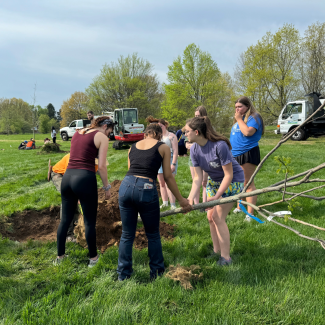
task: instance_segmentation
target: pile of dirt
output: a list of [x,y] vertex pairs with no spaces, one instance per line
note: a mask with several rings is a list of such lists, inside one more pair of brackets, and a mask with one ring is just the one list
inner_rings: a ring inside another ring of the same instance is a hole
[[[56,206],[39,211],[35,210],[28,210],[14,214],[6,219],[5,222],[0,223],[0,234],[4,237],[21,242],[30,240],[51,241],[56,241],[57,235],[57,231],[60,221],[60,207]],[[119,245],[122,229],[118,201],[118,190],[122,181],[116,180],[111,183],[111,196],[109,200],[105,201],[105,191],[99,188],[98,195],[98,210],[96,227],[97,243],[97,247],[103,252],[109,247]],[[80,214],[78,222],[75,228],[75,232],[77,236],[77,241],[82,247],[87,247],[85,236],[85,229],[82,215]],[[148,243],[145,233],[144,227],[137,229],[134,244],[135,248],[140,249],[147,247]],[[161,221],[160,226],[160,231],[161,237],[168,239],[173,239],[174,226]]]
[[45,209],[41,211],[33,210],[28,210],[14,214],[10,217],[6,219],[6,223],[0,224],[0,232],[3,237],[7,237],[12,240],[16,240],[21,242],[30,240],[51,241],[56,241],[57,235],[57,229],[59,225],[60,221],[60,206],[56,206]]
[[[96,239],[98,248],[103,252],[109,247],[119,245],[122,230],[122,226],[119,209],[118,200],[118,192],[121,182],[122,181],[116,180],[111,183],[111,195],[110,199],[105,201],[105,190],[99,189],[98,193],[98,207],[96,229]],[[75,233],[77,236],[77,241],[82,247],[87,247],[85,236],[85,228],[82,215],[80,214],[77,226],[75,228]],[[145,233],[144,227],[137,229],[134,244],[134,248],[142,249],[148,246],[148,242]],[[160,222],[160,232],[161,236],[167,239],[172,239],[173,237],[174,226],[163,222]]]

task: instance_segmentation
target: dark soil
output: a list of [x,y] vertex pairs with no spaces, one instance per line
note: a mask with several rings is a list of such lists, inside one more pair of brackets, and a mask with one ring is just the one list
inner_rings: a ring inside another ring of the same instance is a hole
[[[60,221],[60,207],[56,206],[39,211],[35,210],[28,210],[14,214],[7,218],[5,222],[0,223],[0,234],[4,237],[21,242],[30,240],[51,241],[56,241],[57,235],[57,231]],[[118,192],[121,181],[116,180],[111,183],[112,187],[110,200],[105,201],[105,192],[101,189],[98,190],[98,210],[96,227],[97,245],[99,249],[103,252],[110,246],[118,246],[121,237],[122,229],[118,203]],[[134,243],[134,247],[140,249],[147,247],[148,243],[144,228],[142,227],[137,229]],[[84,234],[84,225],[82,215],[80,215],[78,223],[75,229],[78,243],[83,247],[87,247]],[[161,237],[168,239],[172,239],[175,226],[162,222],[160,224],[160,231]],[[157,183],[157,187],[160,196],[159,183]]]

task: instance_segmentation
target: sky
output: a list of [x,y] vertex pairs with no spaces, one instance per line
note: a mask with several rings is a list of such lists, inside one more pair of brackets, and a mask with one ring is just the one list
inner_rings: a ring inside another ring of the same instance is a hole
[[152,63],[160,81],[165,83],[168,66],[182,53],[188,44],[194,43],[204,51],[209,52],[222,72],[228,72],[233,75],[235,65],[240,54],[260,39],[269,31],[274,33],[286,23],[292,24],[303,34],[308,26],[318,21],[325,22],[325,0],[281,0],[266,1],[241,0],[215,1],[171,0],[158,1],[140,0],[61,0],[51,1],[13,0],[4,2],[0,0],[0,98],[21,98],[32,105],[35,96],[35,104],[43,107],[51,102],[58,111],[64,100],[68,99],[75,91],[85,91],[105,63],[116,62],[121,55],[126,56],[135,52],[141,57]]

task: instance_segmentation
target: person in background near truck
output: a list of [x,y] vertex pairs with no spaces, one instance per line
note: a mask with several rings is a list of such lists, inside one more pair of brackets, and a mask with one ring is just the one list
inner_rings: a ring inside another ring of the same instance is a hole
[[[237,162],[240,164],[244,172],[245,178],[245,185],[246,185],[260,162],[260,151],[258,143],[264,133],[264,123],[261,115],[257,112],[250,99],[246,96],[242,96],[235,101],[235,114],[234,119],[235,123],[231,129],[230,140],[232,147],[232,153]],[[255,196],[246,198],[247,202],[251,203],[256,205],[257,200],[257,196]],[[254,180],[245,192],[250,192],[257,189],[255,188]],[[254,215],[254,209],[248,205],[247,212],[250,214]],[[236,213],[241,212],[239,206],[232,212]],[[250,221],[253,219],[246,215],[245,221]]]
[[159,199],[156,186],[156,182],[158,171],[162,163],[164,178],[170,189],[177,199],[181,207],[188,213],[191,209],[189,203],[180,193],[175,180],[173,176],[170,164],[171,158],[170,146],[160,141],[162,136],[163,131],[158,123],[153,123],[147,126],[144,139],[132,145],[128,155],[128,171],[119,188],[119,205],[122,223],[122,234],[119,246],[118,266],[117,271],[119,275],[117,280],[122,281],[130,277],[133,273],[132,264],[132,248],[137,226],[138,212],[143,222],[148,240],[148,249],[150,272],[150,278],[153,280],[164,273],[165,269],[159,229],[160,219]]
[[[175,134],[168,131],[169,122],[163,119],[156,119],[150,116],[146,119],[150,123],[158,123],[162,130],[162,137],[161,141],[165,143],[169,146],[171,153],[171,158],[170,163],[173,176],[175,177],[177,173],[178,163],[178,149],[177,138]],[[158,179],[160,186],[161,195],[163,203],[159,208],[168,207],[168,198],[169,198],[171,205],[172,210],[176,209],[176,201],[175,197],[166,184],[164,177],[163,168],[162,164],[158,172]]]
[[32,138],[31,137],[30,141],[27,142],[26,146],[26,150],[36,149],[34,148],[36,148],[35,144],[35,140]]
[[[202,183],[203,173],[203,169],[209,176],[207,190],[208,201],[216,200],[236,195],[242,191],[244,183],[244,173],[240,166],[236,161],[231,153],[231,146],[229,140],[225,137],[217,133],[213,128],[208,117],[196,117],[186,122],[186,133],[190,142],[194,143],[190,151],[195,173],[191,190],[188,199],[192,205],[194,198],[199,191]],[[230,265],[232,261],[230,257],[230,239],[229,230],[226,223],[226,218],[235,202],[219,205],[208,209],[207,215],[210,226],[210,230],[215,254],[222,254],[217,263],[220,266]]]
[[94,121],[92,125],[88,128],[76,131],[72,138],[71,142],[70,157],[67,169],[63,177],[61,185],[62,211],[62,218],[57,233],[58,256],[54,263],[56,265],[60,263],[65,256],[65,239],[79,199],[82,208],[85,226],[85,234],[89,251],[89,267],[93,266],[97,263],[99,258],[97,253],[96,240],[96,223],[98,200],[98,196],[97,183],[95,171],[95,160],[98,156],[98,171],[102,181],[105,192],[105,199],[110,199],[110,185],[107,178],[107,174],[106,159],[108,147],[108,137],[113,128],[113,121],[107,116],[101,116]]
[[[69,162],[70,154],[66,154],[60,161],[54,165],[51,169],[50,177],[56,189],[60,194],[61,192],[61,184],[63,176],[65,173]],[[74,212],[74,216],[68,228],[66,240],[69,241],[75,241],[74,234],[73,232],[75,223],[78,221],[78,217],[80,213],[77,205],[76,208]],[[62,205],[61,203],[60,210],[60,220],[62,220]]]
[[93,111],[88,111],[87,113],[87,117],[90,122],[90,126],[94,121],[94,115]]
[[56,143],[56,131],[54,127],[55,126],[52,126],[51,135],[53,143]]
[[[207,173],[203,170],[202,189],[202,201],[203,203],[207,201],[207,198],[206,189],[208,177]],[[200,106],[196,108],[195,113],[195,117],[202,117],[207,116],[207,112],[205,107],[204,106]],[[189,163],[192,179],[194,179],[194,169],[191,157],[189,157]],[[188,138],[185,139],[185,144],[187,149],[190,150],[190,149],[192,145],[193,144],[188,141]],[[199,202],[200,193],[198,192],[195,197],[194,200],[194,204],[198,204]],[[204,212],[204,209],[200,209],[200,212]]]
[[178,156],[180,157],[184,156],[185,158],[187,155],[187,149],[185,145],[185,138],[184,131],[185,133],[185,129],[183,126],[183,128],[177,131],[176,134],[178,141]]

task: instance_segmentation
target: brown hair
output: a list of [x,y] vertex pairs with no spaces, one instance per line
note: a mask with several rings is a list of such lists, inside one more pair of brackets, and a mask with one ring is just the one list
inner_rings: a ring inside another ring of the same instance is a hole
[[199,106],[198,106],[195,111],[196,112],[197,110],[200,114],[200,117],[207,116],[207,112],[205,106],[201,106],[203,105]]
[[86,113],[89,114],[89,113],[94,115],[93,110],[92,112],[91,110]]
[[[265,130],[264,123],[264,122],[261,116],[258,112],[249,98],[245,96],[241,96],[235,101],[235,105],[236,103],[240,103],[248,107],[248,109],[245,114],[244,121],[246,125],[249,117],[250,116],[252,116],[254,119],[258,124],[258,125],[262,125],[262,135],[263,135]],[[236,120],[233,122],[236,123]]]
[[187,120],[186,124],[192,129],[198,131],[199,135],[201,135],[205,138],[213,142],[221,141],[225,141],[230,149],[232,148],[229,139],[215,131],[213,128],[209,119],[206,115],[205,117],[195,117],[191,119]]
[[152,123],[160,123],[166,127],[167,129],[169,125],[169,122],[167,120],[163,119],[159,119],[155,118],[152,116],[148,116],[146,119],[146,120],[149,124]]
[[158,123],[152,123],[147,126],[144,132],[144,133],[146,136],[150,136],[155,139],[160,141],[162,136],[162,130]]
[[[112,119],[108,116],[101,116],[97,118],[93,122],[90,127],[82,129],[80,133],[81,134],[85,134],[88,130],[103,126],[105,123],[107,126],[107,128],[112,128],[113,131],[114,125]],[[106,119],[107,120],[110,120],[111,123],[107,123]]]

